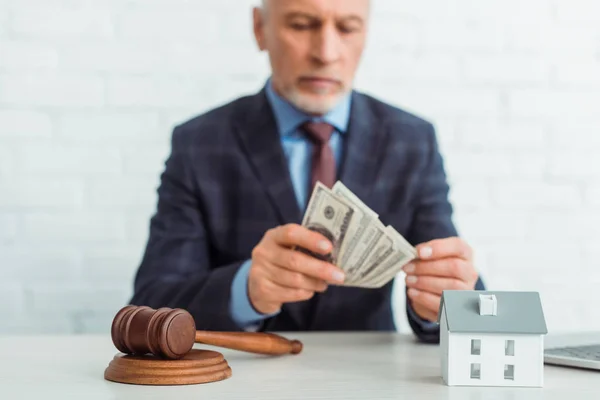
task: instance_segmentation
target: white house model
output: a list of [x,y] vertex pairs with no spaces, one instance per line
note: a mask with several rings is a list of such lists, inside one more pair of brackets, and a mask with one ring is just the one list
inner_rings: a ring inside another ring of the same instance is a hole
[[544,336],[547,332],[541,301],[538,292],[507,292],[449,290],[443,292],[439,312],[441,364],[443,381],[450,386],[518,386],[543,387],[543,376]]

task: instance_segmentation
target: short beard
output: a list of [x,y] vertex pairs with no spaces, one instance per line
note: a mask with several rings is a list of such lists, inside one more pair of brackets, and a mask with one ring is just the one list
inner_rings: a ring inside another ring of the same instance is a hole
[[301,93],[298,89],[292,88],[292,89],[284,93],[284,97],[298,109],[309,114],[318,115],[324,115],[332,110],[346,93],[344,92],[340,92],[336,94],[322,99],[316,100],[312,96]]

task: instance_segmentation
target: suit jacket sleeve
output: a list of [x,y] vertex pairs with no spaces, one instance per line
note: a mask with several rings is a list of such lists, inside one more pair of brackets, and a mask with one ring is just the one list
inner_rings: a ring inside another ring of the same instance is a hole
[[198,197],[185,135],[176,128],[173,134],[171,154],[167,160],[158,191],[158,203],[156,213],[151,220],[149,237],[144,256],[135,278],[134,293],[131,303],[137,305],[145,305],[154,308],[166,307],[183,308],[192,313],[198,329],[211,330],[238,331],[242,329],[232,319],[229,307],[232,282],[238,270],[245,260],[227,265],[212,265],[210,255],[210,241],[205,229],[203,212]]
[[[440,153],[435,131],[433,126],[429,124],[426,130],[426,139],[427,145],[426,160],[423,169],[419,175],[420,185],[416,195],[414,217],[407,239],[415,245],[435,239],[459,236],[452,220],[453,208],[448,199],[449,187],[442,157]],[[439,326],[422,320],[412,311],[409,299],[406,297],[406,310],[409,323],[419,339],[426,342],[439,343]],[[479,278],[475,289],[483,289],[483,284]]]

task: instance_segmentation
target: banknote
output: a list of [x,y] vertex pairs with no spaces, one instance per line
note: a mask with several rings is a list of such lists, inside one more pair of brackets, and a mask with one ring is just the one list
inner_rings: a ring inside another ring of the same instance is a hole
[[307,250],[303,250],[313,256],[324,260],[338,266],[340,251],[348,237],[347,234],[349,228],[353,221],[355,214],[355,209],[334,195],[332,191],[320,182],[317,182],[310,199],[302,223],[307,228],[321,234],[331,242],[333,246],[331,252],[325,256],[314,254]]
[[379,228],[383,233],[376,242],[365,261],[356,271],[354,271],[349,282],[352,283],[359,283],[372,273],[389,257],[395,252],[393,239],[386,233],[386,228],[379,222]]
[[330,189],[318,181],[311,195],[302,223],[307,228],[320,233],[333,243],[332,253],[324,256],[300,249],[308,254],[336,265],[345,271],[346,279],[343,285],[370,288],[380,287],[390,281],[401,271],[402,267],[415,258],[417,254],[416,249],[395,229],[391,225],[385,226],[379,219],[379,215],[367,205],[343,183],[339,181]]
[[345,256],[343,262],[340,266],[349,277],[349,281],[353,280],[353,276],[368,262],[377,244],[384,235],[386,230],[379,224],[375,223],[369,223],[363,234],[357,240],[353,241],[353,245]]
[[404,266],[417,257],[417,250],[411,245],[392,227],[388,225],[387,232],[394,240],[394,253],[386,259],[380,265],[375,266],[373,270],[368,272],[368,279],[364,280],[361,282],[364,287],[379,287],[388,282],[398,274]]
[[353,274],[356,269],[365,261],[369,254],[371,248],[383,233],[375,229],[370,225],[377,219],[377,215],[371,210],[342,183],[339,181],[332,187],[332,192],[346,203],[352,206],[354,211],[354,215],[353,222],[349,228],[347,234],[347,240],[344,241],[340,250],[339,265],[347,274]]
[[349,203],[361,209],[365,213],[369,215],[373,218],[378,218],[378,214],[370,208],[361,200],[349,189],[341,181],[337,181],[332,188],[332,190],[336,195],[344,200]]

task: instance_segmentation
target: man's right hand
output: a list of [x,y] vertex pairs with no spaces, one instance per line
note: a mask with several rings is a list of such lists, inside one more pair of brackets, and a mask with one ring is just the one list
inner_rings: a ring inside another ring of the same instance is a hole
[[248,287],[249,298],[254,308],[260,313],[269,314],[279,311],[284,303],[307,300],[313,297],[315,292],[325,292],[329,283],[340,284],[344,279],[344,272],[336,266],[308,255],[292,248],[299,247],[324,256],[332,251],[332,243],[322,235],[297,224],[287,224],[267,231],[260,242],[252,251],[252,262],[249,274]]

